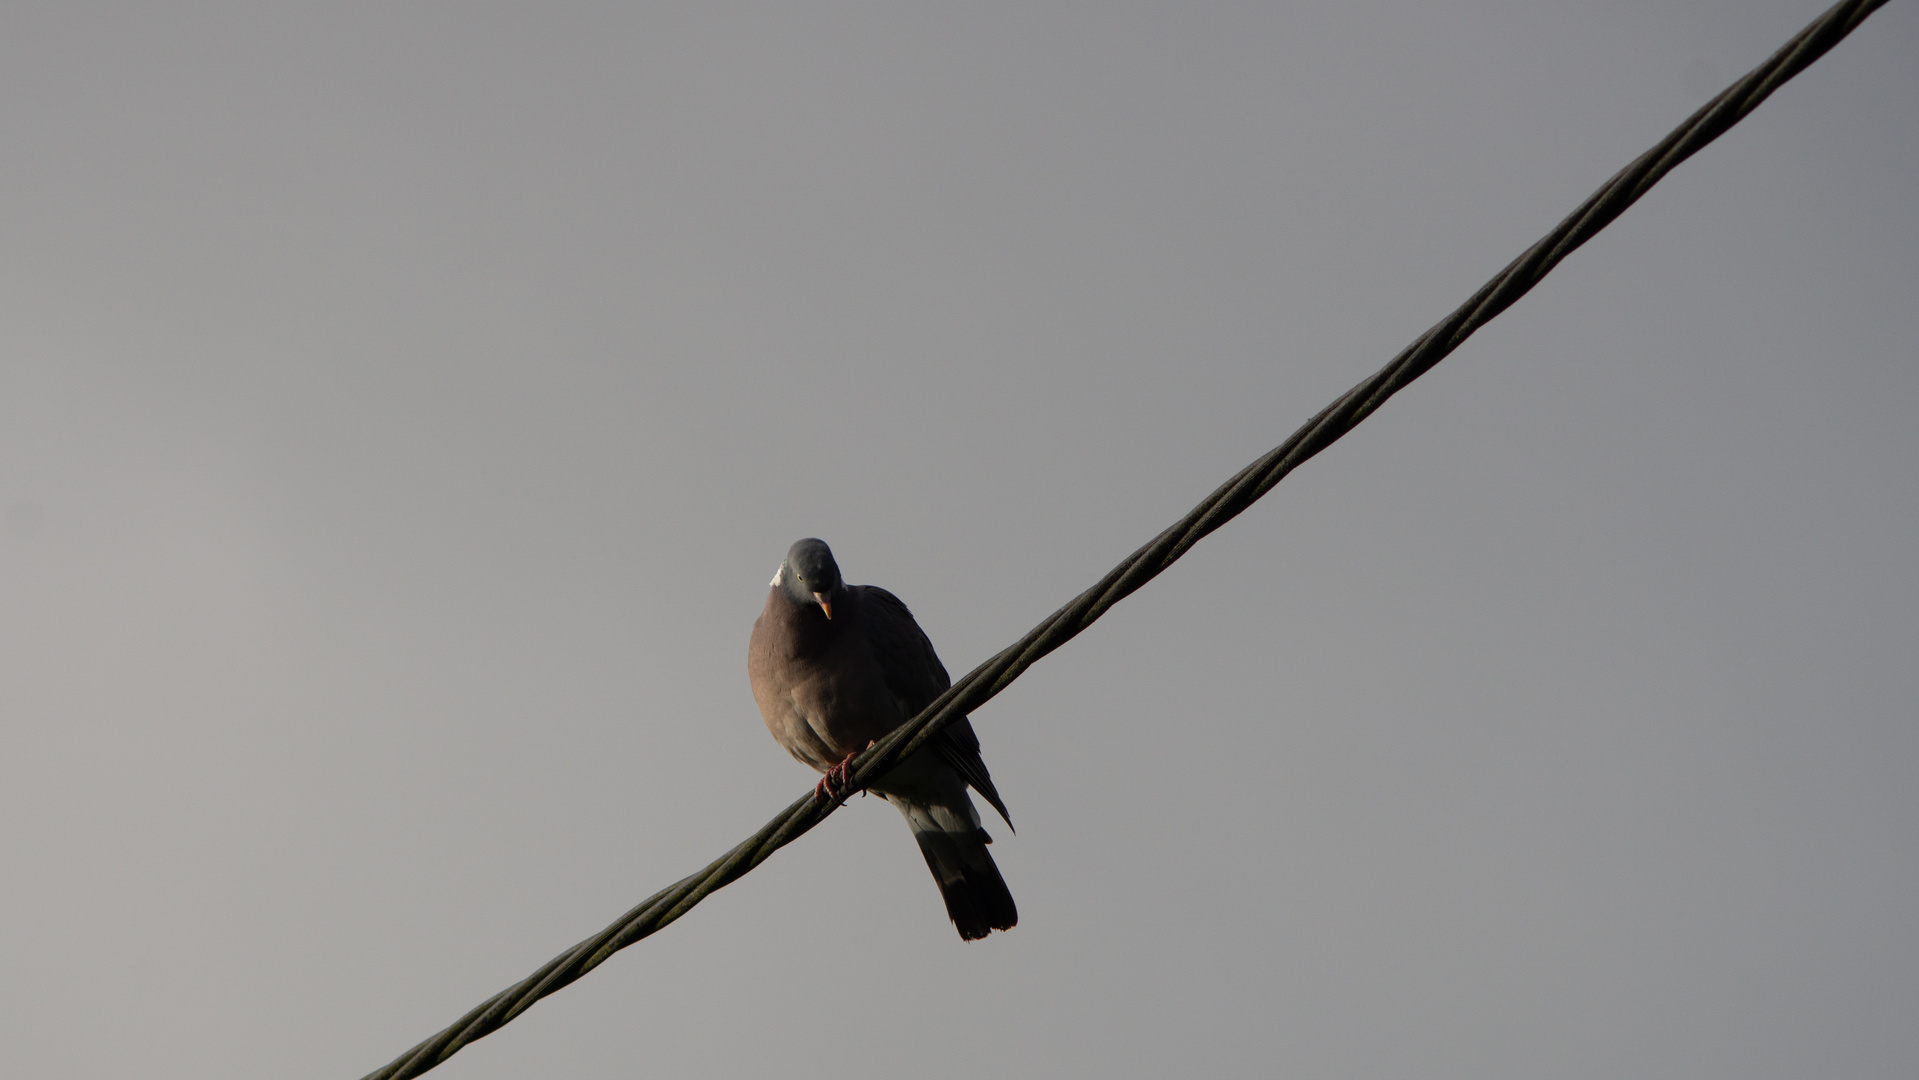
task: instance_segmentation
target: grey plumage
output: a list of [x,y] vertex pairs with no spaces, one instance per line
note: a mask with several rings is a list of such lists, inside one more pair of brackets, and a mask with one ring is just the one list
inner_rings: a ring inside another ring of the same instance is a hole
[[[797,759],[834,780],[836,766],[918,713],[950,685],[950,678],[926,636],[900,599],[878,586],[846,586],[826,543],[810,538],[794,543],[776,574],[749,643],[748,668],[754,694],[770,733]],[[1017,924],[1017,908],[985,845],[991,842],[966,791],[970,785],[1012,824],[980,754],[979,740],[965,717],[945,728],[939,736],[868,787],[897,808],[910,826],[962,939],[973,940]]]

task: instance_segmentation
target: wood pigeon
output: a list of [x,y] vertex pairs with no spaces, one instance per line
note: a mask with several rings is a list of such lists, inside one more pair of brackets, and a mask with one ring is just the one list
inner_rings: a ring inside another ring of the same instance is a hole
[[[772,580],[764,609],[754,624],[748,651],[748,670],[754,695],[771,735],[798,760],[825,774],[815,791],[822,798],[844,797],[849,759],[920,712],[951,684],[930,642],[902,601],[883,588],[845,584],[827,543],[811,537],[793,544]],[[896,807],[907,820],[962,940],[975,940],[1017,924],[1016,904],[985,846],[992,843],[966,790],[970,785],[1012,825],[980,755],[980,744],[967,718],[960,719],[868,787]]]

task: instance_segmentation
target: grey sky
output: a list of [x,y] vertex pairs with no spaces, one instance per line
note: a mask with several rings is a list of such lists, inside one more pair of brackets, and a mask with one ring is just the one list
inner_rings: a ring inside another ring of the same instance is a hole
[[[958,674],[1009,642],[1444,314],[1613,172],[1819,13],[1818,2],[1472,3],[1328,5],[9,5],[0,17],[0,812],[0,1072],[10,1077],[359,1077],[745,836],[814,782],[766,735],[745,682],[744,645],[772,569],[795,537],[827,537],[848,578],[898,592]],[[1910,1077],[1919,1056],[1919,573],[1919,11],[1896,2],[1661,187],[1435,372],[974,717],[1020,834],[994,846],[1023,916],[1015,932],[963,946],[895,812],[865,799],[696,911],[446,1064],[437,1077],[797,1076]]]

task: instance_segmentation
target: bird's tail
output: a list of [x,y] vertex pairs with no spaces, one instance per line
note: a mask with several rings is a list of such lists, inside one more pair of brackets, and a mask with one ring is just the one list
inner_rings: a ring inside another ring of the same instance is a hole
[[963,807],[922,803],[897,796],[887,797],[905,816],[945,902],[947,911],[963,940],[978,940],[996,929],[1007,930],[1017,924],[1017,908],[1009,890],[985,846],[992,840],[980,825],[969,800],[962,792]]

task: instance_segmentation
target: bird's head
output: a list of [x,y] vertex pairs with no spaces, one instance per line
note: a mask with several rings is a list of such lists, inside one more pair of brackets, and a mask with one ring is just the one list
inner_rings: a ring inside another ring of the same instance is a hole
[[833,614],[833,605],[842,587],[840,572],[828,544],[816,538],[807,538],[795,542],[790,548],[773,581],[791,602],[801,607],[817,604],[830,621]]

